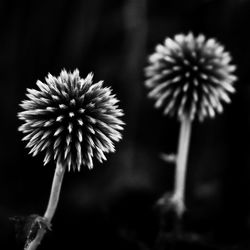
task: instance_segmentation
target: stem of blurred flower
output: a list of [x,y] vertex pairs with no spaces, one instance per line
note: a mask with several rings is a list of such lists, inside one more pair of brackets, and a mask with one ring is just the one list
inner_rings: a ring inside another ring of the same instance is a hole
[[[60,193],[61,188],[64,174],[66,169],[61,163],[57,162],[56,169],[54,175],[51,191],[48,205],[45,213],[43,218],[48,224],[49,225],[55,213],[58,204]],[[25,248],[25,250],[35,250],[41,242],[47,230],[45,228],[41,227],[40,227],[34,240],[29,243]]]
[[177,160],[176,164],[175,183],[174,191],[171,200],[178,218],[182,218],[183,214],[185,211],[185,186],[187,167],[187,163],[189,147],[190,136],[191,134],[191,128],[192,122],[189,117],[184,117],[181,121],[180,132],[178,146]]

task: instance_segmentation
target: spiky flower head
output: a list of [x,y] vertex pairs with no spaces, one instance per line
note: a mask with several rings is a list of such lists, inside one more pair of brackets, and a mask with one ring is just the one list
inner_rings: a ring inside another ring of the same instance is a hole
[[154,53],[149,58],[149,65],[145,69],[145,74],[148,79],[145,81],[145,85],[151,90],[147,96],[156,100],[155,105],[156,108],[164,107],[163,115],[176,115],[181,121],[185,116],[192,120],[197,116],[201,121],[207,116],[214,117],[216,112],[220,113],[223,111],[222,102],[230,103],[229,93],[235,92],[233,84],[238,78],[233,74],[237,67],[231,64],[231,57],[229,53],[225,51],[224,47],[213,38],[207,40],[204,35],[201,34],[196,37],[190,32],[188,35],[180,34],[175,35],[173,39],[167,37],[163,45],[157,45]]
[[114,141],[119,141],[121,138],[121,132],[123,123],[120,118],[123,114],[122,110],[118,108],[118,101],[110,88],[103,86],[103,80],[93,84],[93,74],[91,73],[84,79],[80,78],[78,69],[72,73],[62,70],[59,77],[54,77],[49,73],[45,83],[38,80],[37,83],[39,90],[31,89],[27,89],[27,94],[28,100],[24,100],[20,106],[25,110],[18,113],[18,117],[25,122],[18,129],[27,135],[22,139],[28,141],[27,147],[31,149],[30,153],[34,156],[41,151],[45,151],[44,166],[52,159],[58,162],[62,163],[70,169],[80,169],[83,164],[91,169],[93,165],[92,157],[96,157],[100,162],[106,160],[105,153],[114,152]]

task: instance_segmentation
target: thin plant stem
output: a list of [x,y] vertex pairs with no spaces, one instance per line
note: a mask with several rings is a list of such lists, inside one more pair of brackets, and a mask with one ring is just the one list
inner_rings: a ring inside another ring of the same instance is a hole
[[184,117],[181,121],[180,132],[179,136],[178,149],[176,165],[175,182],[174,190],[172,198],[172,202],[174,206],[175,211],[179,219],[181,219],[185,210],[185,184],[186,180],[187,164],[189,148],[189,146],[191,131],[192,120],[187,117]]
[[65,168],[62,164],[58,162],[56,168],[53,180],[50,196],[49,201],[44,217],[49,222],[51,222],[58,204],[60,192],[64,174],[65,172]]
[[[65,168],[61,163],[57,162],[56,169],[54,175],[51,191],[49,200],[47,208],[43,217],[43,218],[46,222],[49,225],[55,213],[58,204],[63,178],[65,172]],[[35,250],[41,242],[47,230],[45,228],[41,227],[38,231],[36,236],[34,240],[29,243],[25,248],[25,250]]]

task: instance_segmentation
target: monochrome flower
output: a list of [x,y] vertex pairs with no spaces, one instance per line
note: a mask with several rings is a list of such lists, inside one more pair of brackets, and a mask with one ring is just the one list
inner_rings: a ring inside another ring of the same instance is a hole
[[148,96],[156,100],[155,105],[156,109],[162,107],[164,115],[175,115],[181,120],[185,116],[192,120],[196,117],[202,120],[207,116],[214,117],[216,112],[220,113],[223,111],[222,102],[230,103],[229,93],[235,92],[234,83],[238,78],[233,74],[237,67],[231,64],[231,57],[229,53],[225,51],[224,47],[213,38],[207,39],[202,34],[195,37],[191,32],[188,35],[180,34],[175,35],[173,39],[167,37],[163,45],[157,45],[154,53],[149,58],[149,65],[145,69],[145,74],[147,78],[145,84],[150,90]]
[[68,169],[79,170],[83,164],[91,169],[93,166],[93,157],[100,161],[106,160],[105,153],[115,152],[114,142],[120,140],[122,136],[120,132],[123,128],[124,122],[119,118],[123,115],[123,111],[117,105],[119,101],[112,92],[111,87],[103,87],[103,80],[93,84],[93,74],[91,73],[84,79],[80,78],[78,69],[72,73],[62,70],[59,77],[54,77],[49,73],[45,83],[38,80],[37,83],[39,90],[31,89],[27,89],[27,95],[28,99],[23,101],[20,105],[23,109],[17,116],[25,122],[18,129],[27,135],[22,139],[28,141],[27,147],[31,149],[30,154],[37,155],[40,151],[45,151],[44,166],[52,159],[65,165]]

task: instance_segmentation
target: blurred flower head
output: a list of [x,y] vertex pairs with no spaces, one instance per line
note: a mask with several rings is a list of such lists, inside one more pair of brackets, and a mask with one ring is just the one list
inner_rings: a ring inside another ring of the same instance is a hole
[[147,78],[145,84],[150,90],[148,96],[156,100],[155,105],[156,109],[162,107],[164,115],[176,115],[181,121],[185,116],[192,120],[197,117],[201,121],[207,116],[214,117],[216,112],[220,113],[223,111],[222,102],[230,103],[229,93],[235,92],[233,84],[238,78],[233,74],[237,67],[231,64],[231,57],[229,53],[225,51],[224,47],[214,39],[206,39],[204,35],[198,35],[196,38],[191,32],[188,35],[180,34],[175,35],[173,39],[166,38],[164,45],[157,45],[154,53],[149,56],[149,65],[145,69],[145,74]]
[[84,79],[80,78],[78,69],[72,73],[63,70],[58,78],[49,74],[45,83],[37,81],[38,90],[32,89],[27,89],[27,95],[28,99],[23,101],[20,105],[24,111],[19,112],[18,117],[25,122],[19,127],[19,131],[28,134],[22,139],[28,141],[27,147],[31,149],[30,153],[33,153],[33,156],[42,151],[45,151],[44,165],[53,159],[62,163],[70,169],[80,169],[83,164],[91,169],[93,166],[92,158],[94,157],[100,161],[106,160],[105,153],[114,152],[114,141],[119,141],[121,138],[121,132],[123,123],[120,118],[123,114],[122,110],[118,108],[118,101],[112,91],[109,87],[103,87],[103,80],[93,84],[93,74],[91,73]]

